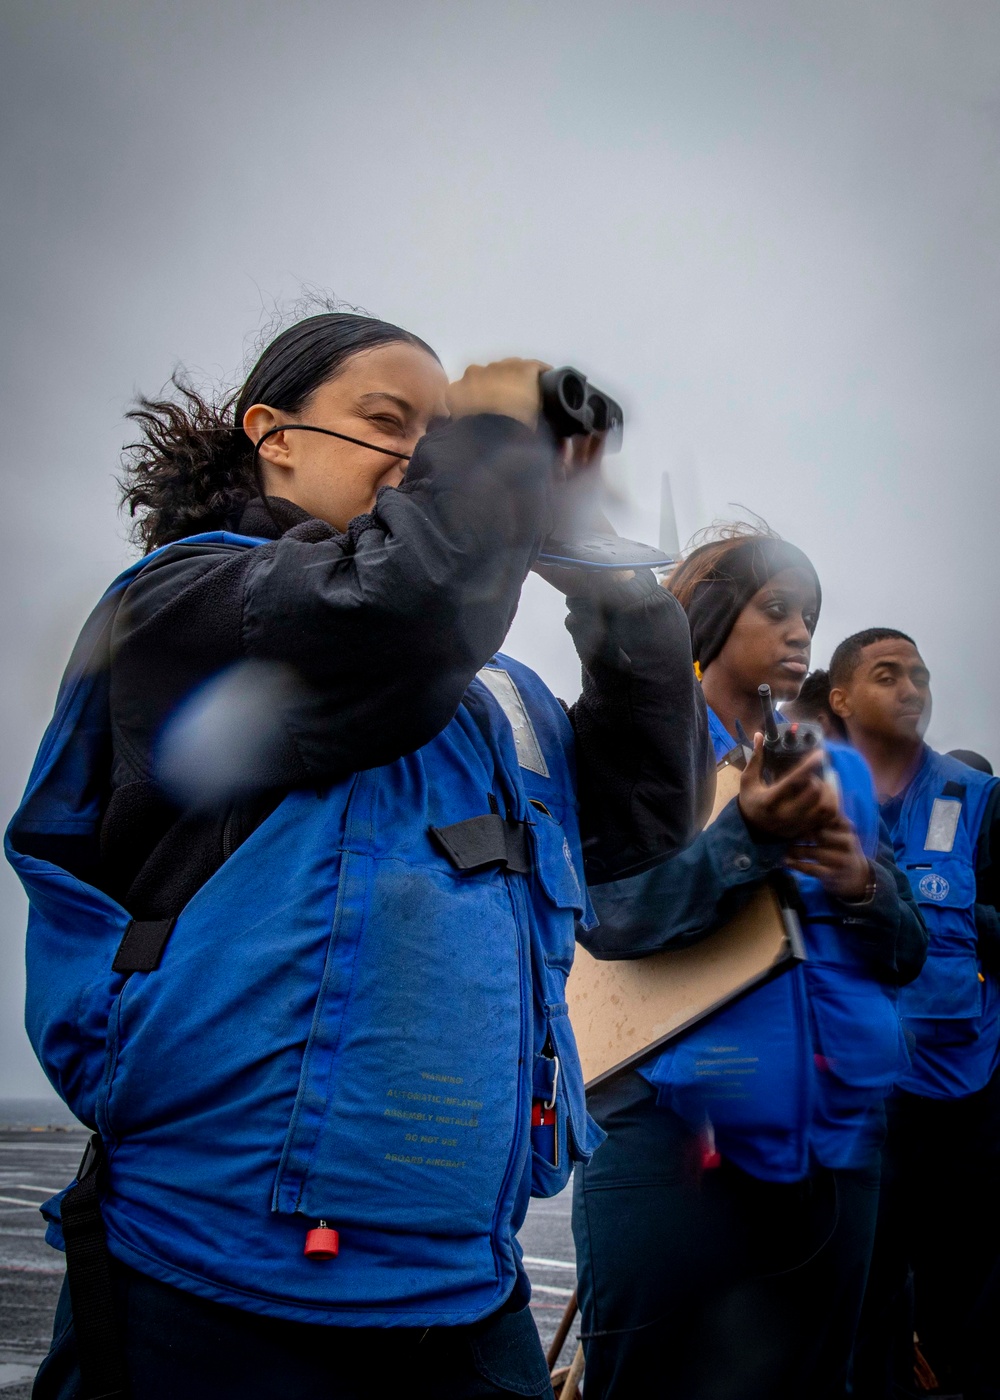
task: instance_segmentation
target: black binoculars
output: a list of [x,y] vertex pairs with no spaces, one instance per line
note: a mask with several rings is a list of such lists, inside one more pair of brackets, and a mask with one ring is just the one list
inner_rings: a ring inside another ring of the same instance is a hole
[[606,434],[604,452],[618,452],[622,447],[624,416],[621,406],[607,394],[589,384],[585,376],[572,366],[542,372],[539,379],[542,402],[542,416],[558,439],[597,433]]
[[[622,447],[624,416],[621,406],[607,394],[588,383],[586,376],[572,366],[543,372],[539,378],[542,404],[541,415],[557,440],[600,433],[605,435],[604,452],[618,452]],[[607,527],[589,528],[574,516],[571,494],[566,499],[570,506],[556,526],[556,531],[543,545],[537,561],[543,565],[592,570],[624,570],[663,566],[673,561],[660,550],[607,532]],[[574,484],[566,483],[564,491],[572,494]],[[586,510],[580,511],[577,496],[576,513],[585,517]]]

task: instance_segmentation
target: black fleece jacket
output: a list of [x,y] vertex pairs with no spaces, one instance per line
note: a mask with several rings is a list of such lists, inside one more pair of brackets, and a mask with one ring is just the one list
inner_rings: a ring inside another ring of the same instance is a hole
[[[516,611],[520,590],[552,519],[552,449],[512,419],[485,414],[442,426],[419,442],[401,487],[381,489],[374,509],[340,533],[283,500],[250,503],[234,529],[270,541],[251,550],[223,544],[177,544],[163,551],[129,586],[115,622],[111,665],[112,772],[102,832],[103,884],[138,918],[172,917],[290,789],[328,786],[359,770],[391,762],[428,742],[450,722],[476,672],[500,647]],[[623,581],[582,581],[583,596],[569,599],[568,626],[583,663],[583,694],[569,712],[577,737],[581,820],[589,881],[601,883],[646,869],[690,840],[704,818],[712,772],[704,703],[693,675],[687,622],[678,604],[648,573]],[[239,661],[278,663],[296,682],[278,691],[279,731],[252,776],[253,792],[214,810],[184,810],[168,798],[157,781],[155,754],[165,722],[194,688]]]

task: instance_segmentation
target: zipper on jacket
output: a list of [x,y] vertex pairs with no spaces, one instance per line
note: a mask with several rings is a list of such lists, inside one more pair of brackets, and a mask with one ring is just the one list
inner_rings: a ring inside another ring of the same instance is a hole
[[[520,1002],[520,1036],[518,1062],[520,1099],[522,1086],[530,1106],[533,1094],[532,1069],[529,1052],[533,1045],[533,994],[531,952],[531,928],[523,879],[517,887],[513,876],[503,875],[518,934],[518,963]],[[530,1114],[527,1136],[525,1132],[525,1115],[519,1112],[516,1116],[513,1137],[500,1192],[490,1231],[491,1248],[496,1262],[500,1260],[498,1232],[501,1205],[509,1217],[514,1173],[519,1164],[522,1171],[530,1168]]]
[[229,860],[235,849],[233,842],[233,831],[236,815],[236,805],[231,804],[227,813],[222,832],[222,849],[223,863]]

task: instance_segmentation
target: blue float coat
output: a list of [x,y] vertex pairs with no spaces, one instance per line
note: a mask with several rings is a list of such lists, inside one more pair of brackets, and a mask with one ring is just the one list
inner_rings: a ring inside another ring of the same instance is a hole
[[[530,1193],[554,1194],[602,1138],[585,1109],[580,1068],[563,998],[576,926],[592,927],[577,826],[572,730],[560,705],[531,671],[501,656],[488,669],[507,672],[517,688],[543,760],[530,767],[490,686],[477,678],[451,724],[419,751],[319,791],[292,791],[181,911],[156,971],[117,975],[110,968],[130,915],[88,880],[101,817],[100,776],[108,766],[108,638],[123,590],[148,558],[117,579],[84,630],[6,845],[29,896],[27,1025],[35,1050],[58,1092],[84,1122],[98,1127],[108,1152],[110,1186],[103,1210],[111,1252],[144,1273],[213,1300],[274,1316],[336,1324],[425,1326],[471,1322],[494,1311],[511,1291],[518,1271],[516,1240]],[[489,813],[491,793],[503,815],[528,825],[533,872],[460,874],[433,842],[428,830]],[[556,1096],[558,1162],[533,1151],[530,1126],[532,1096]],[[321,1218],[341,1231],[340,1257],[323,1263],[303,1257],[304,1232]],[[229,535],[201,537],[249,548],[259,541]],[[58,1240],[58,1199],[49,1206]]]
[[900,991],[900,1012],[912,1041],[912,1066],[899,1082],[903,1090],[936,1098],[955,1098],[984,1088],[1000,1060],[1000,987],[995,976],[983,969],[979,957],[975,914],[977,845],[989,797],[1000,781],[925,746],[922,763],[902,798],[885,806],[898,864],[906,874],[931,934],[927,961],[918,979]]
[[[895,1002],[897,990],[876,980],[856,936],[851,908],[826,895],[818,880],[795,873],[807,959],[726,1008],[682,1038],[642,1072],[659,1091],[660,1100],[696,1128],[710,1121],[720,1151],[753,1175],[777,1181],[801,1180],[815,1162],[828,1167],[851,1167],[870,1159],[880,1126],[880,1102],[908,1061]],[[853,749],[830,744],[830,760],[840,782],[843,809],[855,826],[864,852],[873,859],[878,847],[880,817],[868,765]],[[710,727],[717,760],[730,751],[736,742],[710,709]]]

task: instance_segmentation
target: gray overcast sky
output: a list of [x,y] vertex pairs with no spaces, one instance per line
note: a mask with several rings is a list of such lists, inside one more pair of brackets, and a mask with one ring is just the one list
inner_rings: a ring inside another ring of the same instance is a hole
[[[879,622],[914,632],[934,672],[932,743],[977,748],[1000,761],[1000,670],[995,637],[1000,269],[1000,7],[992,0],[686,0],[682,2],[339,0],[7,0],[3,10],[2,249],[6,313],[0,377],[3,471],[3,813],[15,806],[74,634],[103,587],[130,555],[112,481],[124,435],[122,414],[134,389],[157,390],[178,360],[216,380],[235,376],[269,311],[311,283],[422,334],[456,374],[470,361],[508,352],[579,364],[627,405],[626,450],[614,471],[630,502],[618,523],[655,543],[659,472],[671,471],[682,538],[742,502],[813,555],[826,595],[814,656],[821,662],[845,633]],[[7,868],[0,877],[0,1093],[37,1093],[45,1086],[20,1027],[24,903]],[[531,578],[507,647],[571,699],[577,671],[557,596]]]

